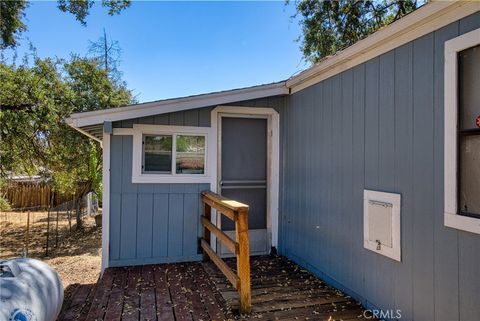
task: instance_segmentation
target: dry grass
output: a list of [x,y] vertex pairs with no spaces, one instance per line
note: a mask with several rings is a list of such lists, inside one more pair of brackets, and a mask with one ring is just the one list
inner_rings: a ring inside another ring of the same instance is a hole
[[[0,231],[1,235],[0,246],[0,257],[7,258],[18,257],[22,252],[26,244],[26,232],[28,212],[4,212],[0,214]],[[48,212],[30,212],[30,224],[28,246],[28,256],[34,258],[42,258],[45,253],[45,248],[47,233]],[[59,212],[58,229],[58,233],[59,237],[58,241],[60,246],[63,239],[69,236],[69,222],[67,213],[63,212]],[[56,243],[55,233],[56,235],[56,212],[50,214],[50,223],[49,248],[50,250]],[[76,221],[72,217],[72,225]]]
[[[62,281],[67,299],[78,284],[95,283],[99,277],[101,262],[101,229],[96,227],[93,217],[84,216],[84,229],[76,230],[75,220],[72,216],[72,227],[70,232],[67,213],[59,213],[58,230],[58,247],[55,248],[56,212],[50,215],[49,255],[45,257],[45,250],[47,226],[47,212],[31,212],[30,217],[29,248],[28,256],[44,261],[57,271]],[[25,245],[27,219],[28,213],[16,212],[2,213],[0,215],[0,258],[11,258],[18,257]]]

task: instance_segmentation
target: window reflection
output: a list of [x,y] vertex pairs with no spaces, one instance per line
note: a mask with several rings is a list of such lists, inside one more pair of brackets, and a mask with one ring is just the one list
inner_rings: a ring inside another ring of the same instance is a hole
[[205,136],[179,135],[176,138],[176,174],[204,174],[205,163]]

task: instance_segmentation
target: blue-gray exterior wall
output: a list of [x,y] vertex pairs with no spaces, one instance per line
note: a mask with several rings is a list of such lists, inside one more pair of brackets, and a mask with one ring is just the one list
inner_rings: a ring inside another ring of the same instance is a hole
[[[211,189],[209,184],[132,184],[132,136],[112,135],[110,145],[111,150],[110,173],[110,233],[109,266],[120,266],[170,262],[193,261],[202,259],[198,248],[198,239],[201,235],[201,230],[199,218],[202,213],[200,195],[202,191]],[[133,119],[113,123],[114,128],[131,128],[133,124],[147,124],[209,127],[211,122],[211,112],[214,107],[206,107],[197,109]],[[236,106],[259,107],[270,107],[276,109],[280,114],[284,113],[287,102],[287,96],[278,96],[241,102],[237,102],[229,105]]]
[[[444,162],[444,41],[480,27],[480,12],[427,35],[290,96],[289,107],[283,116],[288,121],[282,129],[286,137],[285,144],[281,239],[280,252],[337,286],[345,290],[369,306],[384,309],[401,309],[403,320],[471,321],[480,319],[480,235],[444,227]],[[397,262],[363,248],[363,189],[369,189],[400,193],[402,197],[401,219],[402,261]]]
[[119,136],[113,135],[111,139],[110,234],[109,266],[120,266],[185,261],[192,261],[200,259],[197,239],[200,234],[199,219],[201,206],[199,195],[201,191],[210,189],[209,184],[132,184],[131,180],[132,162],[132,136]]
[[[281,156],[279,238],[279,251],[336,286],[348,292],[368,306],[386,309],[402,309],[402,320],[478,320],[480,315],[478,296],[480,292],[480,238],[476,235],[445,227],[443,223],[443,116],[444,101],[443,48],[446,40],[480,27],[479,12],[288,97],[274,97],[232,104],[244,106],[273,107],[280,112]],[[191,184],[131,184],[131,136],[112,136],[111,179],[110,265],[123,265],[188,260],[198,258],[196,237],[200,235],[198,220],[200,213],[199,192],[210,186]],[[364,188],[402,193],[402,262],[397,262],[363,249],[363,192]],[[142,118],[113,123],[114,127],[131,127],[133,123],[196,126],[210,126],[210,113],[213,106],[194,110]]]

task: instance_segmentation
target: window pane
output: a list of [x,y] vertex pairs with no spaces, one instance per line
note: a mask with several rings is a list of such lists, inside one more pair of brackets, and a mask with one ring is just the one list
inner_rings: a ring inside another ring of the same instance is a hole
[[155,136],[144,136],[144,172],[171,173],[172,159],[172,136],[162,135]]
[[468,129],[477,128],[476,121],[477,117],[480,117],[480,45],[464,50],[459,53],[459,83],[460,129]]
[[205,136],[194,136],[178,135],[176,141],[176,174],[204,174],[205,148]]
[[460,151],[460,192],[460,211],[475,214],[480,214],[480,135],[461,136]]

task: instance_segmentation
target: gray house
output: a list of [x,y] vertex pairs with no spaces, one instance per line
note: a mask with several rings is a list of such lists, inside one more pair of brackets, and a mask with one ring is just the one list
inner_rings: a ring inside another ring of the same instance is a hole
[[[200,191],[210,190],[250,205],[249,222],[252,255],[270,253],[271,247],[359,300],[368,307],[401,310],[403,320],[480,321],[480,2],[432,2],[378,32],[286,81],[272,84],[71,115],[68,121],[72,127],[101,142],[103,149],[103,267],[200,260]],[[232,226],[213,215],[212,222],[225,231],[232,231]],[[229,254],[213,237],[210,244],[218,253]]]

